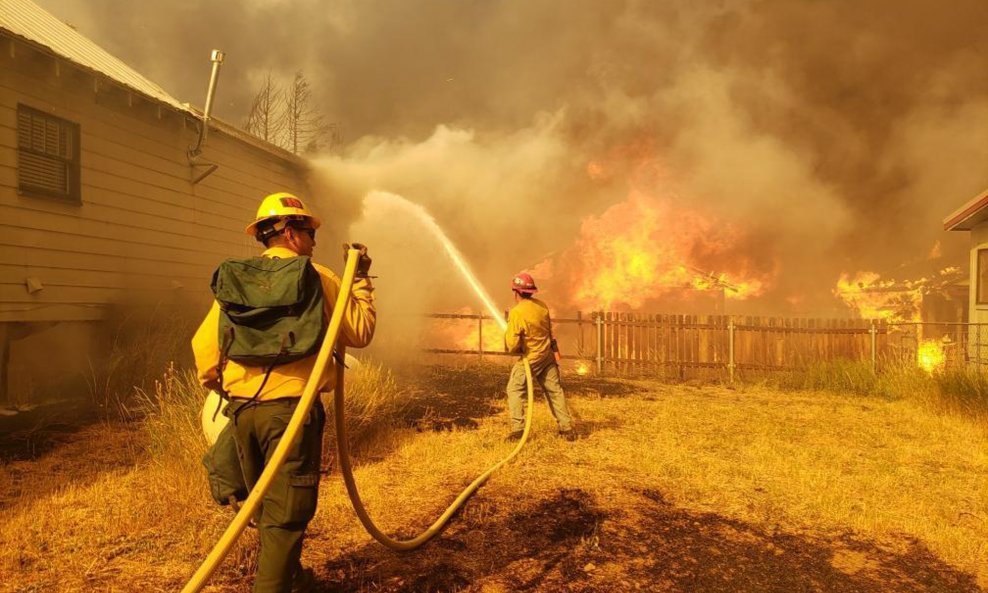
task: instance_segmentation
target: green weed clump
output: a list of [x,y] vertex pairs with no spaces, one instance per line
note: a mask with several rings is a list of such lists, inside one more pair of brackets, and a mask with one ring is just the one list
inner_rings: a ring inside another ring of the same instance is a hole
[[887,400],[906,400],[919,401],[935,408],[976,416],[988,416],[988,372],[974,367],[950,367],[929,372],[919,367],[911,360],[892,360],[883,362],[877,373],[873,372],[869,362],[845,360],[834,360],[815,363],[804,369],[779,374],[766,380],[767,385],[785,390],[806,391],[825,391],[842,394],[880,397]]
[[837,393],[867,395],[875,393],[878,381],[869,364],[863,362],[839,359],[832,361],[816,362],[803,369],[790,371],[781,374],[768,380],[769,384],[780,389],[793,390],[829,391]]
[[936,401],[938,396],[936,386],[932,374],[918,367],[913,360],[895,360],[883,363],[876,376],[874,394],[890,400],[909,399],[930,402]]
[[939,395],[938,401],[943,407],[969,415],[981,417],[988,417],[988,373],[978,368],[969,367],[963,368],[950,369],[944,372],[934,374],[933,379],[938,389]]

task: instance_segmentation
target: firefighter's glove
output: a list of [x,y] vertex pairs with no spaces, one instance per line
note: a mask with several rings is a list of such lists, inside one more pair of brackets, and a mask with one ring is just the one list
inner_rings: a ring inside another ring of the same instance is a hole
[[358,278],[373,278],[368,274],[372,263],[371,257],[367,255],[367,246],[360,243],[356,243],[348,244],[344,243],[343,247],[344,253],[344,262],[350,249],[355,249],[359,251],[355,275]]

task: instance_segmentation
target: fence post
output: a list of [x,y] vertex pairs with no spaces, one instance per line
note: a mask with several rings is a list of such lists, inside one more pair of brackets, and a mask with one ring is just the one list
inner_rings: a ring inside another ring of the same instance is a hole
[[584,350],[583,325],[582,315],[582,311],[578,311],[576,316],[577,320],[578,335],[577,340],[577,350],[578,354],[582,357]]
[[873,373],[877,373],[877,329],[874,318],[870,322],[870,328],[869,330],[870,336],[871,368]]
[[478,354],[480,359],[483,359],[484,350],[483,341],[483,326],[484,314],[481,312],[478,318]]
[[729,353],[728,365],[729,383],[733,385],[735,381],[735,330],[734,315],[728,317],[728,339]]
[[976,368],[978,372],[980,372],[982,363],[981,356],[981,326],[980,322],[975,325],[976,329],[975,348],[976,346]]
[[601,376],[603,372],[603,321],[601,313],[598,312],[595,317],[596,333],[596,344],[597,372],[598,376]]

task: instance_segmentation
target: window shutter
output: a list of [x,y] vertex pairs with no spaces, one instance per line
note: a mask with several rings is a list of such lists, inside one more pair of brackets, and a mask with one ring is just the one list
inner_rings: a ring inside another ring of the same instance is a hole
[[17,112],[18,166],[18,186],[21,191],[69,199],[78,199],[78,154],[76,147],[79,127],[72,123],[20,105]]

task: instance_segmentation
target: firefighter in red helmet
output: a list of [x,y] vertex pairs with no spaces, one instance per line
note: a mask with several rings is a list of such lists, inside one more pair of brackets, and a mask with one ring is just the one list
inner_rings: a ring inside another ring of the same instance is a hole
[[523,360],[528,360],[531,366],[533,379],[540,385],[552,413],[557,421],[560,435],[567,440],[575,440],[573,423],[560,382],[558,348],[553,337],[550,317],[547,305],[533,296],[538,290],[532,276],[527,273],[520,273],[512,279],[511,286],[516,304],[509,313],[505,339],[506,352],[521,354],[522,358],[514,364],[506,389],[511,420],[511,431],[507,439],[516,440],[522,436],[525,416],[524,401],[526,390],[526,376]]

